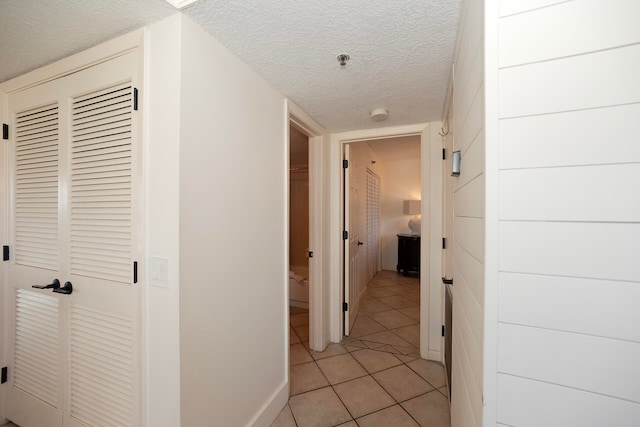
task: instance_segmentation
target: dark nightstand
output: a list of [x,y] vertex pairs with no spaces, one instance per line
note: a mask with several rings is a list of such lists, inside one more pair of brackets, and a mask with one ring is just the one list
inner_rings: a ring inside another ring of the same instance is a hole
[[398,234],[398,258],[397,271],[402,272],[404,276],[411,275],[420,276],[420,235],[402,234]]

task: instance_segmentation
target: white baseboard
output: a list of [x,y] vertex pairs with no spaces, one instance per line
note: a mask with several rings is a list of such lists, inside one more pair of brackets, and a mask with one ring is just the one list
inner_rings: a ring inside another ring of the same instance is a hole
[[277,417],[288,401],[289,395],[289,382],[285,381],[271,396],[265,404],[260,410],[252,419],[248,424],[248,426],[255,427],[269,427]]

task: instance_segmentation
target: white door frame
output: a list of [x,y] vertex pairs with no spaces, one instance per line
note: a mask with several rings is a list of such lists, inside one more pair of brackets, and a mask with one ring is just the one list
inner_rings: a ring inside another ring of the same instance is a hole
[[[326,228],[324,224],[325,213],[323,193],[324,159],[326,130],[290,100],[286,100],[287,165],[289,165],[289,129],[292,125],[309,137],[309,250],[313,252],[313,257],[309,259],[309,343],[311,350],[323,351],[329,343],[328,335],[326,307],[329,305],[326,296],[324,280],[325,275],[324,236]],[[286,307],[288,307],[289,289],[287,275],[286,292]],[[289,191],[287,191],[286,205],[289,206]],[[287,323],[286,336],[289,336]],[[287,353],[289,343],[287,341]]]
[[330,285],[330,338],[332,342],[340,342],[342,338],[343,320],[341,311],[343,282],[344,254],[342,243],[343,188],[342,183],[342,148],[343,144],[367,140],[416,135],[421,135],[421,194],[423,218],[422,224],[421,255],[420,348],[420,357],[431,360],[442,361],[441,327],[443,320],[441,269],[442,205],[442,142],[438,132],[441,126],[440,121],[410,125],[352,131],[332,134],[330,142],[329,175],[329,203],[331,208],[329,218],[329,274],[328,281]]

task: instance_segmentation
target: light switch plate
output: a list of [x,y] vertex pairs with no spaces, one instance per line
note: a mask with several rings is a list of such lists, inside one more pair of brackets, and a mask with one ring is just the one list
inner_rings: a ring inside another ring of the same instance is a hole
[[154,286],[166,288],[170,287],[169,286],[168,274],[169,266],[169,261],[167,258],[155,257],[150,257],[149,262],[149,270],[150,284]]

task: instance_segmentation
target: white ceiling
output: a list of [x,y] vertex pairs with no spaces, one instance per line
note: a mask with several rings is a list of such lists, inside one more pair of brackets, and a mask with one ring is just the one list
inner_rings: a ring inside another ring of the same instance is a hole
[[369,146],[382,161],[395,161],[410,160],[418,158],[421,158],[421,140],[419,135],[412,136],[407,136],[391,138],[384,138],[366,141]]
[[[202,0],[183,12],[220,41],[274,86],[332,132],[440,120],[452,62],[460,0],[305,0]],[[0,0],[0,82],[4,81],[175,13],[175,9],[163,0]],[[383,122],[371,122],[368,112],[379,107],[389,108],[389,118]],[[347,52],[352,58],[344,69],[339,67],[336,55]]]

